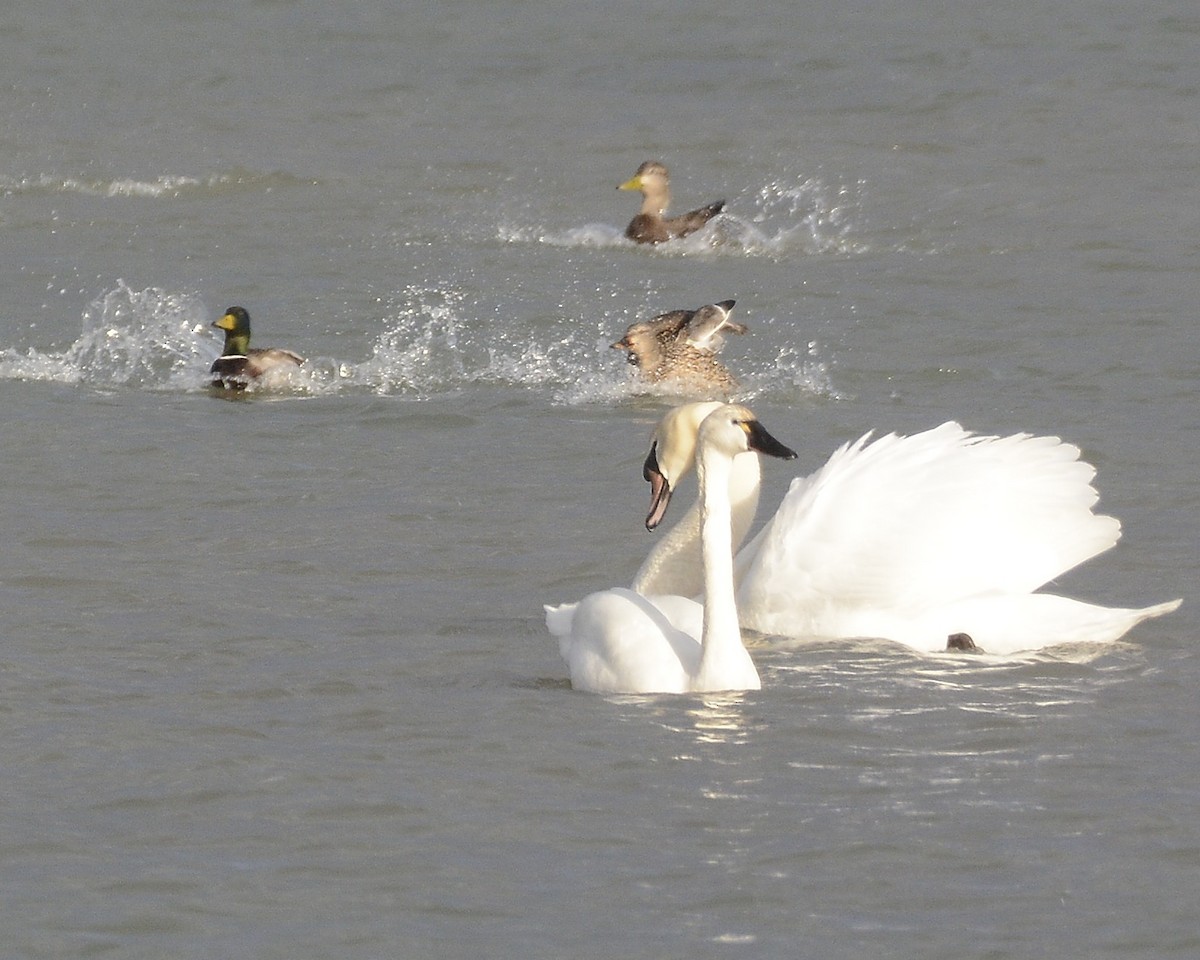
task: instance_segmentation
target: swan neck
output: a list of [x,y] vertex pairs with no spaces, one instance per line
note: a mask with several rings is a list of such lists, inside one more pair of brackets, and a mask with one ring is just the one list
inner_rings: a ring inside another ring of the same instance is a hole
[[[697,467],[700,489],[701,513],[701,546],[705,590],[702,650],[697,689],[722,689],[722,677],[728,679],[730,667],[736,663],[741,669],[750,661],[742,643],[734,595],[729,477],[733,460],[719,455],[702,455]],[[706,677],[715,684],[708,685]]]
[[736,456],[732,463],[728,486],[732,510],[732,548],[737,549],[744,540],[753,522],[759,501],[761,486],[761,459],[756,453],[748,452]]
[[[646,556],[632,584],[632,588],[643,595],[674,594],[698,598],[704,591],[700,542],[700,517],[702,504],[699,497],[680,520],[666,532]],[[728,487],[732,521],[731,545],[734,549],[743,542],[753,522],[759,500],[761,472],[759,456],[752,453],[743,453],[734,458],[728,474]]]

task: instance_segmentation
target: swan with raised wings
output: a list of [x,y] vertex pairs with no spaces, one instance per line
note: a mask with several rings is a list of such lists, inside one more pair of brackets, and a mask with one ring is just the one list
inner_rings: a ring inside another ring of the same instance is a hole
[[730,476],[735,461],[756,458],[754,452],[790,459],[796,454],[769,435],[749,409],[738,405],[716,404],[694,434],[694,458],[699,484],[699,537],[704,599],[702,610],[696,602],[680,597],[648,598],[622,587],[591,594],[578,603],[545,608],[548,629],[557,636],[574,688],[607,693],[674,693],[758,689],[761,685],[758,673],[741,639],[733,588]]
[[[865,436],[842,447],[813,475],[795,480],[775,513],[735,558],[736,603],[741,626],[761,633],[793,637],[884,638],[925,650],[945,649],[948,635],[965,632],[986,652],[1002,654],[1071,642],[1105,642],[1117,639],[1142,620],[1174,611],[1180,600],[1139,608],[1109,608],[1037,591],[1046,583],[1115,545],[1120,535],[1119,520],[1095,513],[1094,467],[1080,459],[1079,449],[1056,438],[1019,434],[1006,437],[976,436],[952,422],[912,436]],[[651,552],[632,584],[636,593],[698,596],[705,589],[699,564],[698,509],[694,506]],[[688,405],[670,413],[657,430],[643,473],[652,484],[651,530],[662,520],[672,493],[695,459],[695,424],[710,405]],[[730,473],[735,547],[749,527],[760,494],[756,459],[739,457]]]

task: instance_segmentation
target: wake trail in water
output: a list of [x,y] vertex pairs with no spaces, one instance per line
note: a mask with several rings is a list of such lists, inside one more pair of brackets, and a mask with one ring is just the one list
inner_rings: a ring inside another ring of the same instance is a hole
[[[640,247],[658,256],[737,256],[785,259],[799,255],[840,254],[862,254],[869,246],[857,237],[863,185],[831,187],[819,178],[812,177],[796,182],[776,180],[762,186],[753,195],[734,200],[704,228],[685,237],[654,246]],[[624,228],[606,223],[590,223],[563,229],[501,223],[496,231],[500,241],[514,243],[537,243],[566,248],[639,248],[624,236]]]
[[[287,344],[307,357],[305,363],[279,382],[249,388],[248,393],[303,397],[364,393],[426,399],[480,385],[534,389],[548,394],[551,402],[565,405],[608,404],[648,397],[673,402],[688,396],[671,387],[640,382],[621,354],[609,347],[634,317],[605,315],[586,319],[564,315],[501,323],[481,316],[485,309],[454,289],[412,286],[383,307],[382,316],[365,322],[377,330],[365,336],[365,355],[357,360],[317,355],[304,350],[302,340]],[[220,352],[222,339],[210,326],[216,315],[196,293],[174,293],[158,288],[135,290],[122,280],[84,310],[80,336],[62,350],[0,347],[0,379],[188,392],[209,389],[209,368]],[[836,396],[815,344],[784,345],[762,359],[741,365],[739,398],[797,394]]]
[[280,172],[263,173],[249,170],[235,169],[203,176],[171,174],[145,179],[131,177],[97,178],[57,175],[46,173],[17,177],[0,174],[0,193],[13,196],[72,194],[91,197],[169,199],[190,195],[221,193],[233,190],[255,190],[266,191],[293,185],[310,185],[313,181]]

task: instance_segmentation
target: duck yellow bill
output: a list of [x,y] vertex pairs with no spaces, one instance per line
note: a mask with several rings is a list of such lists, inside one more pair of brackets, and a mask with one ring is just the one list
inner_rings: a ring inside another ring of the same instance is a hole
[[642,181],[640,175],[636,175],[622,184],[618,185],[617,189],[622,190],[642,190]]

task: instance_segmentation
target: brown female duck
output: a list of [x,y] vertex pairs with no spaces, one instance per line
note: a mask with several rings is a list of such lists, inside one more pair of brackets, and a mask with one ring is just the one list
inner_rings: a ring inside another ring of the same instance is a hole
[[626,237],[638,243],[655,244],[692,233],[703,227],[709,220],[723,209],[726,201],[720,200],[708,205],[674,217],[666,217],[665,213],[670,203],[669,176],[666,166],[658,161],[645,161],[632,178],[617,187],[621,190],[639,190],[643,198],[640,212],[630,222],[625,232]]
[[693,310],[674,310],[630,325],[621,339],[611,344],[611,348],[627,350],[629,363],[637,369],[639,377],[648,383],[671,383],[694,393],[730,395],[738,385],[727,369],[714,355],[722,346],[724,332],[745,333],[746,327],[729,319],[735,300],[726,300]]

